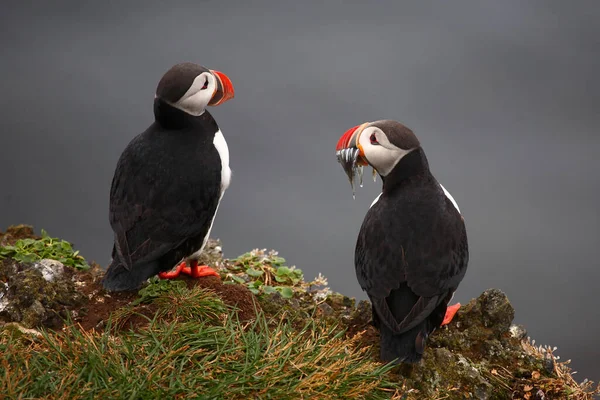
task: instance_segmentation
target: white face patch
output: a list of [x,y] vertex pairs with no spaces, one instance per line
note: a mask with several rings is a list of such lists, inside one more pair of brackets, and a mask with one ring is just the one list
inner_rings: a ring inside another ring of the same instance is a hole
[[452,203],[456,209],[459,213],[460,215],[460,210],[456,202],[450,193],[445,189],[443,185],[440,184],[440,185],[444,192],[446,196]]
[[209,72],[203,72],[194,79],[194,81],[190,87],[180,100],[171,105],[176,108],[181,110],[191,115],[198,116],[203,114],[217,87],[216,78]]
[[[381,176],[386,176],[397,164],[400,160],[414,149],[402,149],[392,144],[382,130],[375,126],[371,126],[364,129],[360,134],[359,143],[363,149],[365,157],[371,166],[374,167]],[[371,135],[375,135],[378,144],[371,144]]]

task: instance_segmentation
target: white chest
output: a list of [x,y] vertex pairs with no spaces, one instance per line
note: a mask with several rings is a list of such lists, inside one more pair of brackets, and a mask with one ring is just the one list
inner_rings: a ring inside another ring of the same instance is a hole
[[209,238],[211,231],[219,206],[221,200],[225,191],[229,186],[231,178],[231,170],[229,166],[229,153],[227,144],[223,135],[219,129],[215,135],[213,143],[219,154],[221,161],[221,189],[219,201],[212,219],[208,230],[201,246],[198,250],[186,258],[189,259],[198,259]]
[[380,198],[382,194],[381,192],[374,200],[371,204],[370,207],[370,208],[377,203]]
[[[446,196],[452,203],[458,212],[460,213],[460,210],[456,202],[450,193],[445,189],[443,185],[440,184],[440,185],[444,192]],[[380,198],[382,194],[381,192],[374,200],[371,205],[370,208],[377,203]]]
[[444,192],[446,196],[452,203],[456,209],[459,213],[460,215],[460,210],[456,202],[450,193],[445,189],[443,185],[440,184],[440,185]]
[[225,190],[229,187],[231,178],[231,170],[229,166],[229,152],[227,143],[221,131],[220,130],[216,132],[213,143],[219,154],[221,161],[221,197]]

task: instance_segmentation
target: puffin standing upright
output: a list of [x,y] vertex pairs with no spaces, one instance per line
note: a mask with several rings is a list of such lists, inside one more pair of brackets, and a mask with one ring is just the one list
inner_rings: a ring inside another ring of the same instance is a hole
[[[103,278],[103,287],[111,292],[138,289],[145,280],[157,274],[162,278],[176,278],[181,272],[195,277],[219,274],[207,266],[198,266],[198,258],[208,239],[220,201],[230,182],[231,175],[228,146],[215,120],[205,108],[222,104],[235,96],[233,86],[226,74],[192,63],[182,63],[174,66],[166,72],[158,84],[154,101],[155,120],[145,131],[134,138],[124,150],[117,164],[110,193],[109,221],[114,232],[112,260]],[[178,268],[173,272],[169,272],[174,266]]]
[[373,323],[380,331],[380,356],[383,361],[414,363],[422,359],[427,338],[435,329],[450,322],[460,305],[447,306],[466,272],[469,255],[465,224],[454,199],[437,181],[431,173],[426,156],[417,138],[410,129],[396,121],[383,120],[359,125],[349,130],[339,139],[336,150],[338,159],[349,177],[353,187],[355,174],[362,176],[362,166],[370,165],[382,177],[383,189],[366,214],[359,233],[355,250],[355,270],[360,285],[372,302]]

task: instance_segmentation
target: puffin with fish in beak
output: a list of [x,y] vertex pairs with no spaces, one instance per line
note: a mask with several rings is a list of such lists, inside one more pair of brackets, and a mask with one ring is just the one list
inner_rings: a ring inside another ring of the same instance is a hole
[[336,146],[336,155],[351,183],[354,192],[354,183],[357,176],[362,187],[362,171],[364,166],[372,166],[374,179],[379,174],[383,182],[382,192],[373,202],[364,219],[358,237],[355,250],[355,268],[358,282],[371,300],[374,326],[380,331],[380,357],[384,362],[415,363],[422,359],[428,336],[436,329],[450,322],[461,304],[447,306],[466,273],[469,256],[466,230],[464,220],[454,199],[431,173],[427,159],[418,139],[409,128],[394,120],[381,120],[355,126],[342,135]]

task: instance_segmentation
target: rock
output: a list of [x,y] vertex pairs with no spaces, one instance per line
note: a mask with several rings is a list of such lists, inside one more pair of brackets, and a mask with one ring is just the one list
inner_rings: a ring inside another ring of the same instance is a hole
[[541,389],[537,391],[532,398],[532,400],[545,400],[547,399],[544,392]]
[[45,327],[59,329],[68,313],[68,309],[82,305],[85,299],[84,295],[77,291],[73,282],[65,272],[65,268],[61,263],[50,260],[43,260],[34,264],[19,263],[8,259],[0,262],[0,281],[4,281],[4,287],[0,292],[2,296],[0,300],[0,322],[17,322],[27,328]]
[[55,260],[47,259],[42,259],[32,265],[32,268],[40,271],[44,279],[49,282],[53,282],[54,280],[63,276],[64,272],[64,265],[60,262]]
[[285,309],[289,304],[281,295],[279,292],[274,292],[267,295],[263,296],[259,298],[259,300],[261,307],[266,313],[270,315],[274,315],[281,311]]
[[472,362],[460,354],[458,355],[445,348],[434,348],[425,360],[420,364],[415,364],[406,377],[412,381],[413,385],[417,386],[425,398],[435,398],[436,391],[446,388],[448,385],[463,388],[463,392],[468,392],[467,398],[486,400],[490,399],[493,393],[494,389],[493,385],[488,382]]
[[326,303],[320,303],[317,308],[317,312],[319,316],[328,317],[333,315],[335,311],[333,308]]
[[542,363],[544,371],[548,374],[552,374],[554,372],[555,368],[555,362],[553,358],[549,356],[545,356],[547,357],[544,357]]
[[516,339],[521,340],[525,339],[527,336],[527,332],[523,325],[511,325],[509,329],[509,331],[512,337]]
[[223,254],[222,247],[221,243],[219,239],[215,239],[209,238],[200,256],[199,261],[200,264],[207,265],[213,267],[219,267],[223,259]]
[[372,320],[372,307],[370,302],[366,300],[360,300],[356,308],[352,312],[350,318],[350,324],[358,326],[367,326]]
[[21,336],[25,335],[31,337],[37,338],[42,337],[42,333],[35,329],[26,328],[20,324],[13,322],[5,324],[1,325],[0,324],[0,328],[4,331],[11,331],[19,334],[16,336]]
[[[471,300],[465,307],[460,309],[457,316],[456,326],[460,328],[487,328],[492,337],[499,338],[508,332],[514,317],[514,310],[507,297],[503,292],[497,289],[489,289],[485,291],[476,299]],[[482,335],[488,335],[488,332],[481,331]]]
[[327,299],[326,301],[330,306],[336,310],[340,310],[346,308],[353,308],[355,304],[355,299],[338,293],[332,293]]
[[0,282],[0,311],[2,311],[4,307],[3,306],[4,303],[7,302],[7,298],[5,296],[7,295],[8,289],[8,283],[4,282]]
[[513,321],[515,312],[506,295],[500,289],[488,289],[476,300],[480,303],[484,326],[489,327],[499,336],[508,331]]

